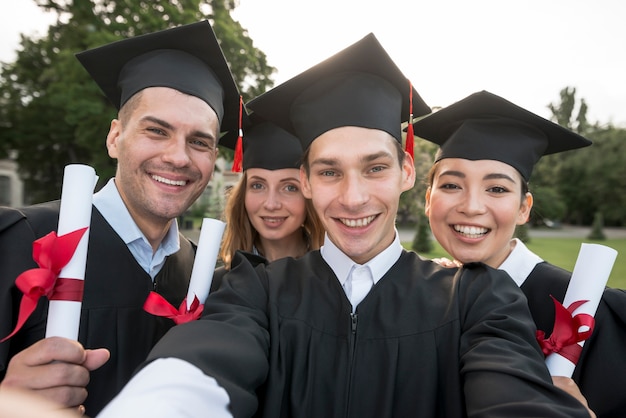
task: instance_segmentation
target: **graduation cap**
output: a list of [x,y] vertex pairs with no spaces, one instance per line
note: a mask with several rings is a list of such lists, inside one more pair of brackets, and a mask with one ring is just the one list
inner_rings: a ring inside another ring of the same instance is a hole
[[[254,113],[244,116],[242,150],[243,154],[242,163],[239,167],[236,159],[241,158],[236,155],[232,171],[239,171],[251,168],[260,168],[270,170],[275,170],[287,168],[299,168],[303,151],[299,139],[273,123],[264,120]],[[219,143],[231,149],[237,150],[238,136],[237,131],[230,131],[221,137]]]
[[[343,126],[356,126],[386,131],[401,143],[401,124],[415,116],[427,115],[431,111],[383,48],[374,35],[370,33],[359,41],[280,85],[259,96],[248,103],[247,107],[265,119],[273,122],[294,135],[301,140],[303,149],[307,149],[311,142],[326,131]],[[410,139],[412,148],[412,135]]]
[[76,54],[78,59],[108,98],[119,110],[134,94],[148,87],[168,87],[199,98],[206,102],[216,113],[220,122],[222,131],[238,128],[238,115],[240,95],[227,63],[213,31],[208,21],[194,23],[122,40]]
[[459,158],[471,160],[494,160],[503,162],[517,169],[527,182],[530,178],[534,165],[544,155],[585,147],[591,145],[591,141],[559,125],[539,116],[487,91],[482,91],[473,94],[453,104],[417,121],[413,124],[415,135],[438,144],[440,148],[435,158],[435,162],[447,158]]

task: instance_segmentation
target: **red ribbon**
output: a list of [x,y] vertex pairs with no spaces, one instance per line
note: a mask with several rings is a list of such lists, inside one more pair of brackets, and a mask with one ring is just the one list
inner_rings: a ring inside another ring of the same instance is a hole
[[[574,301],[567,309],[552,296],[555,307],[555,322],[552,334],[549,338],[545,338],[545,332],[537,329],[536,338],[540,345],[545,356],[556,352],[576,365],[582,351],[582,346],[577,343],[587,340],[591,336],[595,322],[593,315],[582,313],[575,315],[572,314],[577,308],[589,300]],[[588,327],[587,331],[579,332],[580,327]]]
[[150,292],[144,304],[143,308],[147,313],[172,319],[176,324],[180,324],[196,320],[201,316],[204,306],[199,300],[195,295],[190,308],[187,310],[187,303],[185,298],[178,309],[173,306],[161,295],[155,292]]
[[15,281],[16,285],[23,294],[20,304],[18,318],[15,329],[7,336],[0,341],[4,342],[18,332],[35,309],[40,297],[44,296],[51,300],[61,300],[78,301],[82,300],[84,281],[79,279],[63,278],[58,277],[62,269],[72,258],[81,239],[89,227],[85,227],[58,237],[54,231],[33,242],[33,258],[40,268],[30,269],[20,274]]

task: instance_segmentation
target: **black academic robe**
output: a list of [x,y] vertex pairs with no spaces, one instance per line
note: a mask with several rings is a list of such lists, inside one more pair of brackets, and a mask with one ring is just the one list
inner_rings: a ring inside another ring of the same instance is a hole
[[[174,324],[172,320],[154,316],[145,312],[142,307],[150,291],[155,289],[177,308],[186,296],[196,247],[181,235],[181,250],[169,257],[153,283],[150,277],[136,261],[126,246],[94,206],[92,212],[79,336],[79,340],[85,348],[107,348],[112,356],[105,365],[92,372],[85,404],[87,415],[94,416],[117,394],[160,337]],[[6,209],[0,213],[0,219],[4,219],[4,229],[0,228],[0,246],[2,250],[0,266],[0,333],[7,336],[14,327],[22,293],[14,285],[15,278],[23,271],[37,267],[32,258],[32,241],[57,229],[59,205],[57,201],[17,210]],[[44,337],[47,300],[42,298],[35,313],[31,316],[25,327],[7,342],[0,344],[0,377],[4,376],[8,362],[13,355]]]
[[[598,418],[626,418],[626,294],[624,290],[606,288],[599,304],[595,317],[595,327],[591,337],[584,345],[579,361],[572,376]],[[571,277],[570,272],[543,261],[536,266],[521,287],[527,297],[530,309],[538,329],[543,330],[547,336],[551,334],[554,322],[554,307],[550,294],[562,303]]]
[[148,359],[175,357],[190,362],[217,380],[230,396],[230,407],[235,417],[466,417],[578,417],[589,416],[580,403],[553,386],[534,334],[534,327],[524,295],[506,274],[480,264],[469,265],[462,269],[445,269],[406,250],[351,315],[351,305],[334,273],[316,250],[298,259],[287,258],[256,267],[240,253],[236,254],[230,272],[226,274],[219,289],[208,296],[202,319],[172,328],[154,348]]

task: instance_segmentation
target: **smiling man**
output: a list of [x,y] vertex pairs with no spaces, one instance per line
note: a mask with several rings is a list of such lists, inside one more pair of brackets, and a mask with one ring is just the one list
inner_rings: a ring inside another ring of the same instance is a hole
[[[124,40],[80,53],[77,57],[108,98],[119,110],[118,118],[112,121],[106,141],[109,156],[117,161],[116,175],[94,196],[79,336],[79,343],[59,338],[44,339],[47,300],[41,299],[37,310],[22,329],[9,340],[0,344],[0,375],[3,387],[31,390],[67,407],[85,406],[87,414],[93,416],[121,389],[158,339],[174,324],[171,320],[153,316],[142,309],[149,292],[155,290],[177,308],[186,296],[196,247],[179,233],[176,220],[203,192],[213,173],[220,132],[237,128],[239,93],[210,24],[206,21]],[[0,338],[6,336],[15,325],[21,294],[13,282],[20,273],[35,266],[32,257],[32,241],[57,229],[60,202],[54,201],[17,210],[5,208],[0,211]]]
[[412,417],[516,416],[588,417],[583,404],[553,386],[535,338],[531,319],[522,293],[502,273],[479,264],[460,270],[445,269],[402,249],[394,223],[400,194],[414,185],[415,175],[412,156],[402,149],[401,122],[409,119],[410,95],[417,115],[430,112],[372,34],[352,46],[250,102],[249,107],[264,118],[297,135],[305,151],[300,176],[304,194],[311,200],[327,231],[323,247],[296,259],[286,258],[258,266],[243,253],[237,253],[219,289],[208,297],[202,319],[173,328],[153,349],[146,364],[104,411],[100,417],[150,416],[321,417]]

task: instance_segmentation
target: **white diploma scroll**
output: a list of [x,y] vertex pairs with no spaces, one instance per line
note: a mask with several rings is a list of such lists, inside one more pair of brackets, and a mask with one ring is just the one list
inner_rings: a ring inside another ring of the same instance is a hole
[[209,293],[220,247],[223,234],[226,224],[222,221],[210,218],[204,218],[202,223],[200,235],[186,300],[188,310],[191,306],[196,296],[201,304],[203,305]]
[[[86,165],[72,164],[65,167],[64,173],[57,235],[60,236],[87,227],[70,261],[61,271],[59,277],[84,280],[85,272],[92,207],[93,193],[98,178],[93,168]],[[57,336],[77,340],[80,321],[81,307],[82,302],[76,301],[53,300],[49,302],[46,332],[46,337]]]
[[[589,300],[572,312],[572,316],[581,313],[595,316],[596,311],[617,256],[617,251],[609,247],[597,244],[582,243],[580,251],[562,305],[567,308],[574,302],[582,300]],[[559,376],[572,377],[576,364],[557,353],[551,353],[546,358],[546,364],[552,376]],[[577,343],[582,347],[585,341]]]

